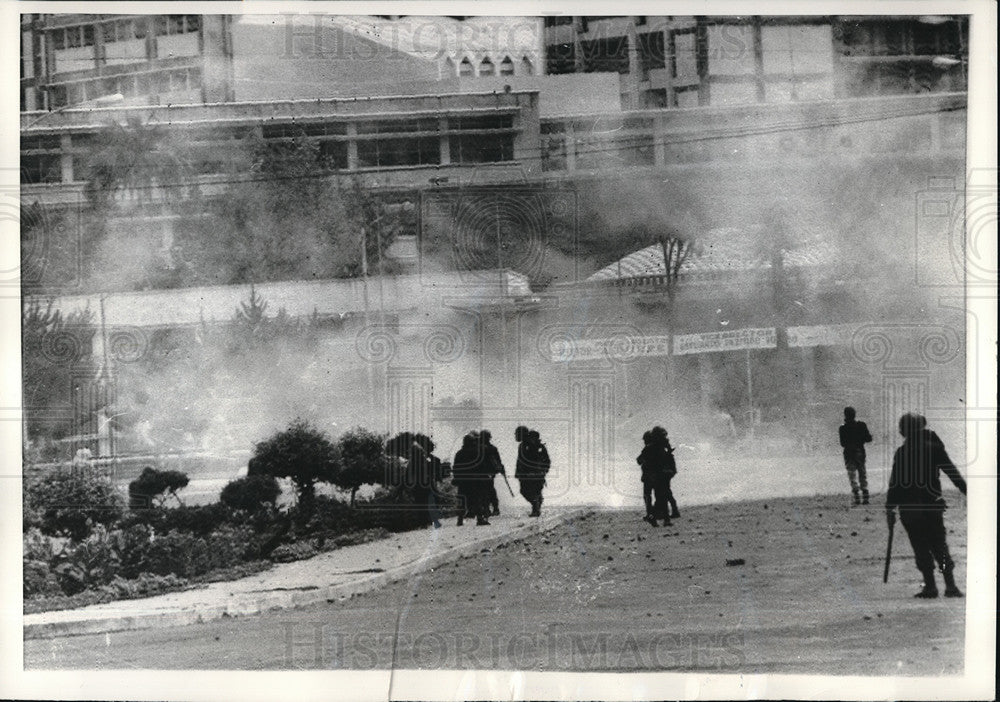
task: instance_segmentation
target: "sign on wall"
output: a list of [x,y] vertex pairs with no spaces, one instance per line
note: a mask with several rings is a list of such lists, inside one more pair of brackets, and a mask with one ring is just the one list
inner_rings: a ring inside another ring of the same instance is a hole
[[681,335],[675,335],[673,350],[675,355],[750,349],[776,348],[777,344],[776,328],[747,328],[728,331]]

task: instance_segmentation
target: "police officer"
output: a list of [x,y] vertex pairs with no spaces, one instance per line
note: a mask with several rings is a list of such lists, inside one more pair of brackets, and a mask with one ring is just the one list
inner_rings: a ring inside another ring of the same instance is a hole
[[528,501],[532,508],[530,516],[539,517],[543,498],[542,492],[545,485],[545,479],[551,463],[546,447],[541,441],[539,432],[531,430],[524,426],[520,426],[515,429],[515,439],[519,442],[518,455],[516,465],[515,478],[519,480],[521,494]]
[[463,445],[455,455],[452,469],[463,489],[467,509],[463,514],[461,504],[457,525],[464,524],[464,516],[476,516],[477,525],[488,525],[489,507],[487,482],[490,476],[490,467],[488,462],[482,437],[473,431],[463,438]]
[[869,504],[869,496],[866,472],[866,457],[865,444],[872,441],[872,437],[865,423],[855,420],[856,412],[853,407],[844,407],[844,424],[839,427],[839,434],[840,444],[843,449],[843,456],[852,491],[854,505]]
[[886,516],[890,529],[895,520],[895,511],[898,507],[900,520],[906,531],[913,549],[917,568],[923,576],[924,586],[915,596],[919,598],[936,598],[938,594],[934,573],[935,561],[944,575],[945,597],[963,597],[953,576],[954,564],[947,545],[943,515],[946,505],[942,495],[940,476],[942,470],[963,495],[967,492],[966,482],[950,459],[940,438],[926,427],[926,419],[918,414],[908,413],[901,416],[899,430],[905,441],[895,452],[886,501]]
[[414,500],[417,505],[426,506],[429,520],[433,523],[434,528],[440,528],[440,515],[437,497],[437,484],[443,477],[442,465],[440,459],[433,455],[435,444],[428,436],[419,433],[414,435],[407,460],[408,464],[409,479],[414,487]]
[[500,456],[498,449],[491,443],[492,435],[490,431],[484,429],[479,432],[482,439],[490,474],[489,480],[486,485],[487,495],[487,503],[490,509],[491,517],[500,515],[498,495],[495,486],[495,477],[498,473],[505,475],[505,469]]
[[665,428],[657,426],[643,435],[644,447],[637,459],[642,471],[642,480],[644,487],[644,498],[647,514],[643,519],[653,526],[658,526],[658,519],[662,519],[664,527],[671,525],[670,510],[671,506],[675,516],[680,516],[670,486],[670,482],[676,470],[671,448]]

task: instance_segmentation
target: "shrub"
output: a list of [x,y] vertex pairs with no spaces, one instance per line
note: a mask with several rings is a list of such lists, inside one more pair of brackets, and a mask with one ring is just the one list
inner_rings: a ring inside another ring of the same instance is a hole
[[161,506],[169,495],[182,502],[176,492],[189,484],[189,477],[182,472],[173,470],[161,470],[146,466],[136,480],[131,481],[128,486],[130,509],[150,508],[155,500]]
[[344,433],[338,440],[339,468],[331,481],[338,487],[350,491],[350,503],[354,506],[357,491],[364,484],[378,485],[386,483],[388,472],[388,460],[384,448],[384,437],[368,430],[358,427]]
[[220,502],[232,509],[254,512],[260,509],[264,504],[274,504],[280,494],[281,490],[276,479],[270,475],[252,475],[232,481],[223,488],[220,497]]
[[121,559],[119,554],[124,550],[120,531],[109,531],[102,525],[97,525],[91,534],[81,541],[65,549],[55,556],[53,570],[64,593],[71,595],[86,589],[108,583],[121,572]]
[[173,508],[156,507],[146,510],[136,510],[122,520],[121,525],[123,529],[139,524],[152,528],[156,533],[163,534],[173,530],[197,535],[203,537],[224,526],[233,524],[237,519],[230,508],[220,502],[207,505],[193,506],[184,506]]
[[255,472],[276,477],[288,477],[294,482],[299,499],[300,513],[307,518],[311,514],[315,499],[315,482],[332,482],[337,472],[338,462],[336,447],[325,434],[301,419],[294,419],[287,429],[256,445],[253,459]]
[[253,533],[247,528],[222,527],[208,537],[200,538],[189,533],[174,531],[153,538],[133,567],[136,571],[164,575],[172,574],[189,578],[217,569],[230,567],[242,562]]
[[121,518],[124,513],[123,501],[110,479],[86,473],[78,474],[57,471],[27,485],[25,499],[31,510],[41,514],[41,531],[51,535],[67,535],[76,541],[86,538],[97,524],[112,524]]
[[317,552],[316,548],[308,542],[295,542],[297,543],[284,544],[277,547],[270,553],[270,559],[275,562],[281,563],[307,559],[313,557]]
[[23,565],[23,596],[26,600],[32,598],[58,596],[64,594],[57,578],[47,561],[25,559]]

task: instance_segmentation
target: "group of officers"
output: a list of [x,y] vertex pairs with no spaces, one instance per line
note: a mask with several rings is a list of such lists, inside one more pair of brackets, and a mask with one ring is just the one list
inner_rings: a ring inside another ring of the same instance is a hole
[[[494,480],[499,473],[510,490],[504,465],[488,429],[466,433],[451,465],[451,483],[455,488],[459,503],[457,525],[462,526],[466,519],[475,518],[477,525],[490,525],[489,517],[499,515],[499,501]],[[407,460],[407,481],[413,490],[416,502],[427,507],[430,519],[436,528],[441,526],[438,499],[437,482],[443,479],[446,471],[442,463],[433,453],[435,446],[432,440],[424,435],[405,432],[387,442],[387,453]],[[520,493],[531,506],[530,516],[540,517],[545,482],[551,463],[547,450],[538,432],[525,426],[517,426],[514,437],[519,444],[514,478],[520,482]]]

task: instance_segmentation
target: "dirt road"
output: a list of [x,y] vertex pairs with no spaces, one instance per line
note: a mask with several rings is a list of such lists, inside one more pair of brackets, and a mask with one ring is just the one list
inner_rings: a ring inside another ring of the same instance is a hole
[[[691,507],[672,527],[652,529],[635,511],[601,511],[522,542],[502,546],[350,601],[194,626],[25,642],[26,668],[301,669],[456,668],[562,670],[702,670],[706,672],[943,675],[962,673],[964,650],[964,599],[914,600],[919,578],[904,533],[898,533],[890,583],[881,583],[886,531],[881,506],[850,508],[845,495]],[[965,582],[966,510],[958,498],[945,516],[961,585]]]

